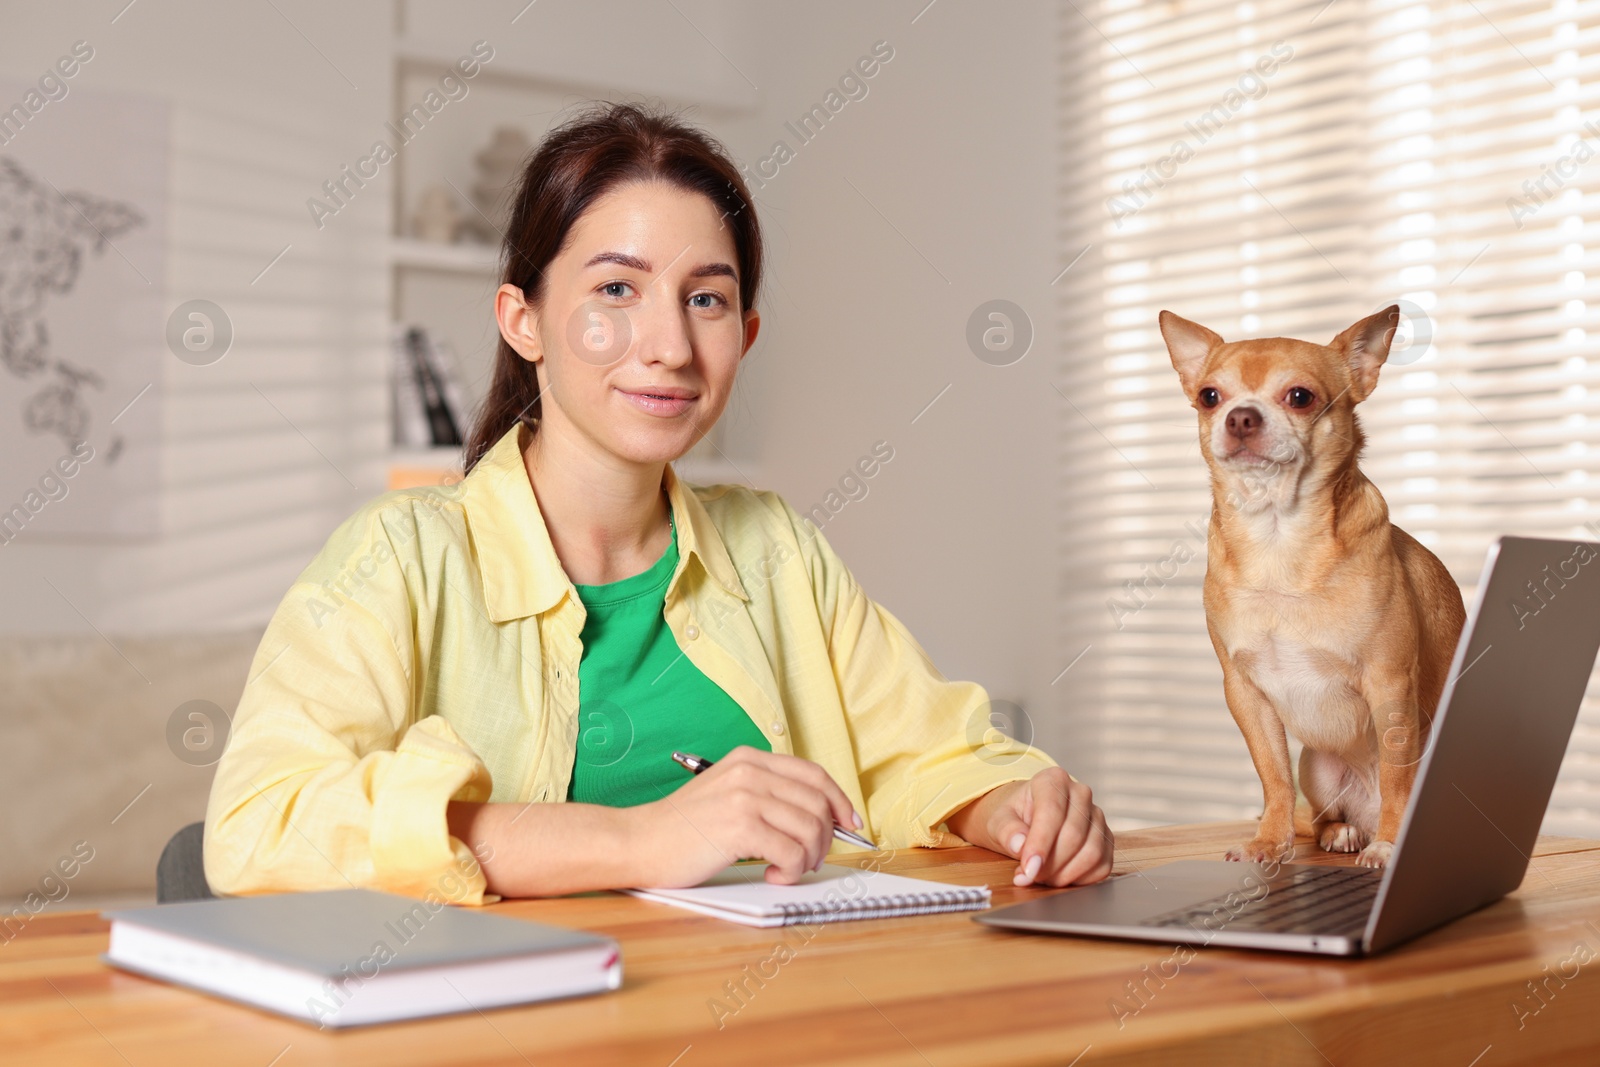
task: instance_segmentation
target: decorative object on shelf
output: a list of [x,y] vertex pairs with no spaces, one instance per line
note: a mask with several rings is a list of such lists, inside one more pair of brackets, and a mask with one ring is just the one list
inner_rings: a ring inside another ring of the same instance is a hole
[[460,446],[465,442],[461,432],[462,400],[454,360],[446,347],[436,342],[425,328],[415,326],[399,326],[396,331],[393,348],[394,444],[403,446],[420,447]]
[[429,186],[419,198],[416,210],[412,218],[412,231],[414,236],[425,241],[448,244],[455,242],[459,237],[463,221],[463,215],[450,188],[442,183],[436,183]]
[[482,240],[493,243],[501,241],[509,222],[512,195],[523,164],[533,146],[528,134],[521,127],[501,126],[496,128],[490,144],[475,157],[479,170],[479,178],[472,188],[471,197],[478,210],[466,216],[464,226]]

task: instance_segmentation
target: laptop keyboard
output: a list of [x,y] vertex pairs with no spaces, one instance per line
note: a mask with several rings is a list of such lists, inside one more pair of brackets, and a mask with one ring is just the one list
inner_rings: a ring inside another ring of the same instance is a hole
[[1229,930],[1279,932],[1309,932],[1335,934],[1358,932],[1367,922],[1383,872],[1374,869],[1341,867],[1312,867],[1296,870],[1288,877],[1269,883],[1269,892],[1239,908],[1242,891],[1234,890],[1199,903],[1142,921],[1140,926],[1191,927],[1201,930]]

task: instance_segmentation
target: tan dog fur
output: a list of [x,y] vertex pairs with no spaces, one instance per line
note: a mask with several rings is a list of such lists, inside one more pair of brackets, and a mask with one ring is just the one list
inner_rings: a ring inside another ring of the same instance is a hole
[[1209,634],[1223,670],[1225,696],[1263,784],[1264,808],[1255,837],[1226,853],[1231,860],[1264,861],[1284,857],[1294,844],[1296,799],[1286,732],[1301,740],[1300,785],[1311,808],[1310,833],[1327,852],[1360,852],[1358,863],[1379,868],[1388,862],[1465,617],[1460,591],[1439,558],[1390,522],[1386,502],[1357,466],[1364,439],[1354,407],[1372,393],[1398,322],[1399,306],[1392,305],[1344,330],[1327,345],[1280,337],[1228,342],[1205,327],[1163,310],[1158,320],[1174,366],[1199,417],[1199,438],[1213,488],[1204,597]]

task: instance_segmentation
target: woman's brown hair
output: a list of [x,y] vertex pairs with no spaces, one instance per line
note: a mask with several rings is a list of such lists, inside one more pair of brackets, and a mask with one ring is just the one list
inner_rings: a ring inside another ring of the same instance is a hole
[[[596,103],[549,131],[529,160],[519,180],[503,248],[501,281],[521,288],[531,306],[541,306],[545,293],[545,269],[561,250],[571,228],[592,203],[621,184],[636,181],[662,181],[709,198],[732,233],[738,261],[741,311],[755,307],[761,272],[763,241],[744,178],[721,145],[708,135],[671,114],[631,103]],[[498,343],[490,385],[467,440],[464,456],[467,472],[517,422],[535,429],[541,408],[535,366],[520,356],[502,336]]]

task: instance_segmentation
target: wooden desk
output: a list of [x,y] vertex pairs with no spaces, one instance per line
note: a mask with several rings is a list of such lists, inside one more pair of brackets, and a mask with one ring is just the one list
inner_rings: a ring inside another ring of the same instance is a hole
[[[1172,955],[1172,947],[1004,932],[975,924],[967,913],[822,925],[807,942],[791,927],[792,959],[764,967],[770,979],[747,979],[741,1008],[725,986],[772,956],[785,931],[748,928],[612,893],[495,905],[502,913],[609,933],[623,944],[624,987],[613,994],[337,1033],[324,1031],[108,968],[96,958],[106,948],[108,924],[92,912],[43,913],[0,953],[0,1063],[289,1067],[307,1064],[462,1065],[603,1064],[693,1067],[709,1064],[895,1064],[948,1067],[958,1064],[1450,1064],[1459,1067],[1600,1062],[1600,841],[1545,837],[1517,894],[1371,961],[1324,959],[1206,947],[1161,985],[1143,977]],[[1012,863],[977,848],[894,853],[884,869],[967,884],[990,883],[997,906],[1051,891],[1011,887]],[[1214,857],[1249,829],[1243,822],[1131,832],[1119,838],[1118,872],[1188,857]],[[1334,861],[1303,842],[1300,855],[1313,862]],[[713,1001],[738,1010],[714,1023]],[[1146,990],[1141,1007],[1127,986],[1142,980]],[[1546,981],[1542,1002],[1528,991],[1534,979]],[[1138,1013],[1116,1017],[1113,998]]]

